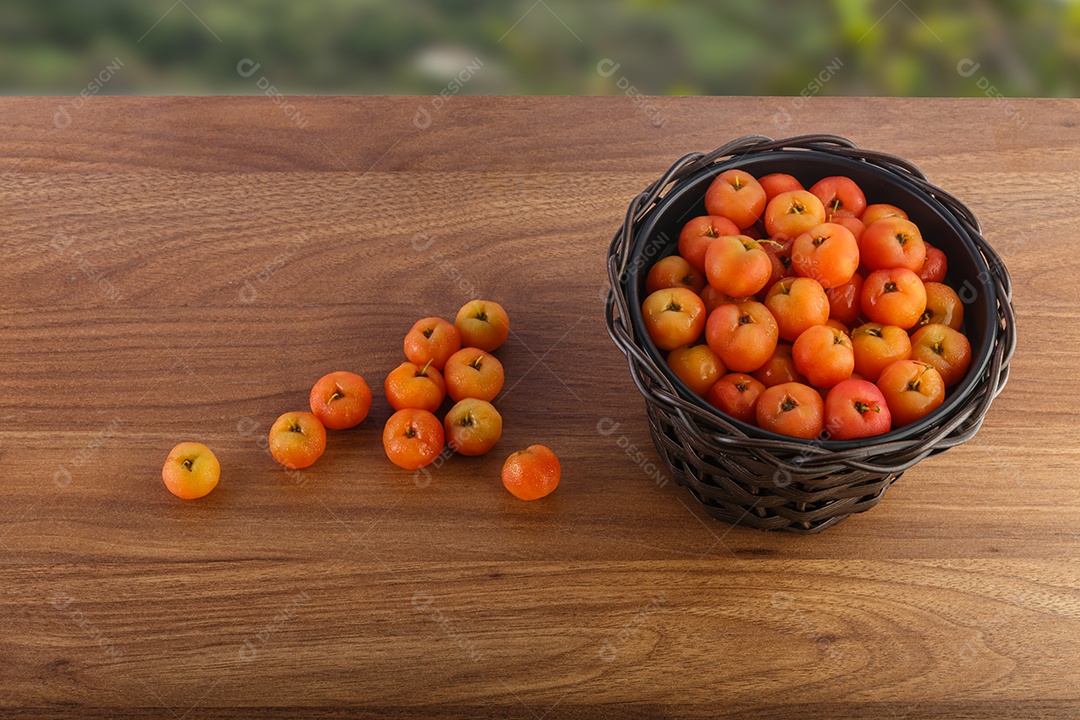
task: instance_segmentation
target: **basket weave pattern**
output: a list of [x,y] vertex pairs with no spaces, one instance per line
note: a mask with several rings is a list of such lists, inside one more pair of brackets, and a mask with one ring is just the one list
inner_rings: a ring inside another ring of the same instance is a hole
[[[844,138],[828,135],[807,135],[780,141],[757,135],[740,138],[709,153],[692,153],[682,158],[631,202],[624,223],[610,244],[607,265],[611,288],[606,306],[608,333],[627,358],[633,381],[645,398],[652,438],[658,452],[678,483],[686,487],[713,517],[727,522],[762,529],[814,534],[875,505],[902,473],[924,458],[970,440],[981,425],[991,402],[1005,387],[1016,342],[1011,280],[1002,260],[984,239],[978,222],[969,209],[955,197],[928,182],[921,170],[899,157],[859,148]],[[868,440],[855,449],[835,451],[821,443],[750,436],[721,416],[683,398],[634,333],[628,302],[625,282],[628,267],[645,259],[631,256],[636,231],[672,188],[716,162],[781,149],[803,149],[861,160],[907,179],[934,198],[967,231],[990,269],[989,277],[977,279],[996,291],[997,317],[990,360],[973,393],[925,433],[912,440]]]

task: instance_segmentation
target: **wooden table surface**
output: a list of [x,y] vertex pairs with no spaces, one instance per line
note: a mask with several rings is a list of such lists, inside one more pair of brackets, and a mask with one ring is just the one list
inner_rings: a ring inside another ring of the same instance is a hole
[[[1076,240],[1080,102],[1043,100],[652,98],[649,113],[629,98],[454,98],[437,108],[431,98],[291,98],[292,109],[258,95],[241,98],[7,98],[0,101],[0,319],[0,714],[4,717],[575,717],[1070,718],[1080,717],[1080,466],[1077,438],[1080,372]],[[820,130],[907,157],[973,208],[1013,273],[1020,340],[1011,381],[973,442],[917,465],[870,511],[812,538],[734,528],[709,519],[655,462],[641,399],[603,325],[604,252],[630,198],[681,155],[751,133],[784,136]],[[425,477],[395,468],[381,452],[381,425],[391,412],[380,391],[385,374],[402,360],[401,337],[415,319],[454,312],[475,295],[505,304],[516,334],[499,352],[509,378],[499,401],[506,433],[487,458],[452,458]],[[313,380],[337,368],[361,372],[378,394],[369,420],[355,430],[332,434],[326,455],[309,470],[289,474],[265,453],[264,433],[280,412],[303,408]],[[210,444],[224,467],[220,486],[202,501],[182,502],[164,490],[159,470],[171,446],[188,438]],[[502,489],[498,472],[508,452],[540,441],[562,457],[563,484],[543,502],[518,502]]]

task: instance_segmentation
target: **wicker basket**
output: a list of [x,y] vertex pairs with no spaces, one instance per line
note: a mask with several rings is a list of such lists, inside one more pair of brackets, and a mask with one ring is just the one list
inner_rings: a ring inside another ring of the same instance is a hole
[[[644,396],[654,445],[678,483],[685,486],[714,518],[761,529],[815,533],[874,506],[903,472],[924,458],[967,441],[978,431],[992,401],[1005,387],[1016,340],[1011,281],[1004,264],[982,236],[978,221],[962,202],[928,182],[918,167],[890,154],[860,149],[847,139],[829,135],[810,135],[775,141],[763,136],[742,137],[709,153],[693,153],[682,158],[631,202],[623,226],[615,235],[608,252],[608,271],[611,288],[606,307],[608,329],[615,343],[627,357],[633,381]],[[877,437],[859,441],[804,441],[776,435],[718,413],[674,376],[643,328],[640,308],[646,271],[657,259],[674,252],[680,227],[690,218],[704,214],[704,190],[718,173],[736,166],[757,175],[786,171],[807,185],[827,175],[848,175],[862,186],[870,202],[891,202],[904,208],[932,242],[946,252],[950,261],[948,282],[959,291],[965,304],[965,330],[972,342],[972,363],[966,379],[951,391],[944,404],[924,420]]]

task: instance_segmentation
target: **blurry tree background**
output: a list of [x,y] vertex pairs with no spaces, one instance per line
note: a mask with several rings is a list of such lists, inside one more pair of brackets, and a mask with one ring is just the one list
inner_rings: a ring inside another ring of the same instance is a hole
[[[283,93],[425,94],[442,92],[454,78],[466,78],[459,91],[470,94],[619,94],[632,88],[645,94],[836,95],[980,96],[985,94],[1074,96],[1080,84],[1080,0],[823,0],[815,2],[688,0],[444,0],[440,2],[353,0],[5,0],[0,8],[0,92],[11,94],[77,94],[96,81],[107,94],[261,93],[256,81],[264,77]],[[260,65],[257,74],[245,76],[236,69],[244,58]]]

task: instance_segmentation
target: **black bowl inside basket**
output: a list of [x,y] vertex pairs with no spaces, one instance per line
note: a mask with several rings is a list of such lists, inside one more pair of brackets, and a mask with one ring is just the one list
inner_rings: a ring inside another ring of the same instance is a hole
[[[757,177],[779,172],[793,175],[807,188],[822,177],[844,175],[856,182],[866,194],[867,203],[888,203],[901,207],[918,226],[924,238],[947,255],[948,265],[946,283],[956,290],[964,304],[964,331],[972,346],[972,362],[964,379],[949,391],[943,405],[920,421],[871,439],[876,443],[916,438],[947,416],[970,396],[985,373],[994,346],[997,300],[987,263],[964,227],[939,201],[901,175],[863,161],[812,150],[780,150],[736,157],[714,164],[676,184],[634,229],[629,265],[623,279],[632,324],[639,343],[686,400],[719,415],[751,437],[790,441],[794,440],[723,415],[679,380],[667,365],[644,326],[641,312],[646,275],[654,262],[676,252],[680,229],[691,219],[705,214],[704,194],[714,178],[726,170],[739,167]],[[837,451],[863,446],[867,440],[815,440],[821,447]]]

